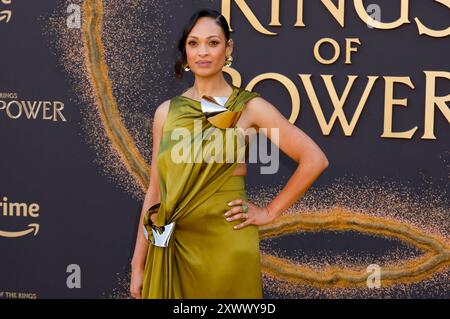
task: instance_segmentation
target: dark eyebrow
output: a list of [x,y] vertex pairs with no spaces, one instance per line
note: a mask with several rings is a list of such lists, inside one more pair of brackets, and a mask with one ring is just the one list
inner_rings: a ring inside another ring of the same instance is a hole
[[[213,37],[220,37],[217,35],[211,35],[213,36],[208,36],[207,39]],[[188,39],[190,37],[198,39],[198,37],[194,36],[190,36],[192,35],[188,36]]]

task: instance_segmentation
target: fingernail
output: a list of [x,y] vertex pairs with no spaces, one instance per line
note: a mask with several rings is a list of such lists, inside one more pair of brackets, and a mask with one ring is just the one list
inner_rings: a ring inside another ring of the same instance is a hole
[[231,202],[230,202],[226,205],[230,206],[231,204]]
[[226,218],[227,221],[230,221],[232,219],[230,218]]

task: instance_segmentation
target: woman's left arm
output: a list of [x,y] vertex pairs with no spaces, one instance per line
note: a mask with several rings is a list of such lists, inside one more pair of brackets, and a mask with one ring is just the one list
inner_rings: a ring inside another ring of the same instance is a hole
[[[328,160],[324,153],[316,143],[305,133],[286,119],[272,104],[261,97],[256,97],[247,102],[245,109],[246,116],[249,120],[250,126],[257,127],[259,132],[260,128],[265,128],[264,133],[273,143],[287,155],[298,163],[298,166],[284,187],[279,193],[267,206],[262,208],[251,204],[249,205],[248,218],[242,223],[236,226],[236,229],[244,227],[249,224],[262,225],[270,223],[276,220],[283,212],[294,204],[299,198],[303,196],[313,183],[329,165]],[[237,200],[231,201],[230,206],[242,204],[242,200]],[[278,130],[278,137],[272,135],[272,129]]]

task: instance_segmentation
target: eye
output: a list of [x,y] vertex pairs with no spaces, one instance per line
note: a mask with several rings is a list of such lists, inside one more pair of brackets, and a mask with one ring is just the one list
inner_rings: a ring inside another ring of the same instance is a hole
[[192,46],[193,45],[197,42],[193,41],[189,41],[188,44]]
[[217,41],[211,41],[211,43],[215,44],[213,45],[217,45],[221,42]]

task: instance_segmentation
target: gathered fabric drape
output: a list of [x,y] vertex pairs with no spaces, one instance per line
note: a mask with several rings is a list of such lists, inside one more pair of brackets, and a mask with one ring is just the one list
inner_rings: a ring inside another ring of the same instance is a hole
[[[216,127],[207,119],[199,101],[179,95],[171,98],[168,114],[164,124],[157,160],[161,201],[155,225],[162,226],[175,221],[176,224],[168,247],[160,247],[150,244],[146,260],[142,293],[142,298],[262,298],[262,281],[260,267],[260,258],[258,226],[252,225],[237,230],[232,228],[243,220],[225,221],[224,212],[229,209],[228,202],[240,198],[247,200],[244,176],[230,176],[238,164],[237,154],[249,145],[238,143],[239,138],[234,135],[231,143],[217,143],[217,137],[228,141],[225,129]],[[233,91],[224,105],[229,111],[241,113],[247,101],[259,95],[232,85]],[[218,144],[222,153],[222,162],[205,160],[207,154],[213,157],[218,154]],[[234,153],[232,162],[226,160],[228,152]],[[190,145],[190,151],[188,155],[184,150],[183,145]],[[182,156],[189,159],[181,161]],[[238,128],[234,124],[231,128]]]

